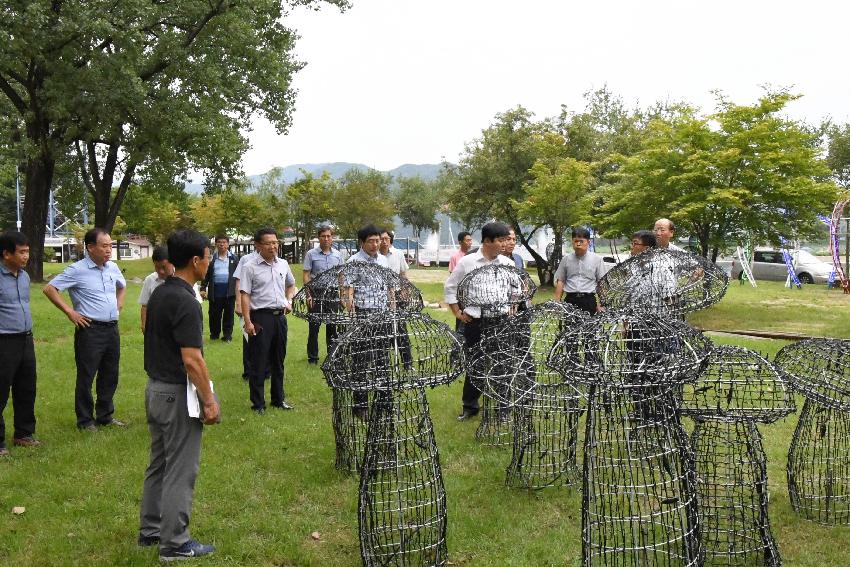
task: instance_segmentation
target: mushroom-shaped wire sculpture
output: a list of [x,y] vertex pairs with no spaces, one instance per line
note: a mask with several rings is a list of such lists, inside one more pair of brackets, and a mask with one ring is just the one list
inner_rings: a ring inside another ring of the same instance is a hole
[[604,311],[576,328],[566,330],[553,348],[549,360],[550,365],[564,375],[590,386],[584,442],[584,470],[582,492],[582,516],[583,564],[625,567],[652,565],[699,565],[702,557],[698,529],[696,490],[693,456],[688,437],[678,418],[678,399],[676,393],[682,384],[696,379],[710,351],[711,343],[700,333],[682,321],[659,317],[656,313]]
[[358,515],[362,559],[366,566],[379,565],[428,566],[445,565],[447,561],[446,530],[446,498],[435,439],[424,388],[450,383],[462,373],[464,362],[461,339],[444,324],[419,313],[388,312],[376,315],[342,335],[322,367],[330,387],[358,392],[373,392],[361,477]]
[[728,276],[712,262],[691,253],[666,249],[651,249],[626,260],[611,269],[598,283],[597,291],[601,304],[610,309],[639,309],[668,314],[676,317],[711,306],[722,298],[728,286]]
[[[329,269],[315,277],[303,287],[293,299],[293,313],[298,317],[314,322],[337,326],[340,335],[354,324],[365,320],[379,312],[389,311],[408,312],[420,312],[424,306],[420,291],[407,280],[401,278],[391,270],[378,265],[364,262],[351,262]],[[332,389],[332,424],[335,438],[336,468],[343,471],[357,472],[361,464],[366,431],[366,419],[369,403],[368,392],[354,392],[344,389]]]
[[767,359],[755,352],[741,347],[720,346],[713,349],[707,367],[696,383],[684,385],[682,412],[697,421],[691,437],[695,455],[701,539],[707,565],[758,565],[774,567],[781,565],[781,558],[770,528],[768,510],[767,458],[756,422],[771,423],[795,411],[794,397],[778,371]]
[[[474,269],[458,283],[457,295],[459,307],[474,317],[473,321],[467,324],[467,372],[465,390],[479,391],[483,382],[490,373],[505,373],[500,369],[501,361],[490,357],[482,357],[481,342],[485,337],[499,335],[501,326],[511,317],[528,308],[536,290],[536,286],[526,271],[513,266],[490,264]],[[476,439],[490,446],[508,446],[512,441],[512,424],[509,407],[512,402],[503,398],[510,395],[510,391],[506,390],[497,404],[491,397],[484,397],[480,423],[476,433]],[[477,339],[469,340],[474,335]]]
[[806,398],[790,445],[787,468],[788,488],[792,507],[805,518],[826,525],[850,524],[850,341],[826,339],[807,339],[789,345],[780,350],[774,361],[793,389]]

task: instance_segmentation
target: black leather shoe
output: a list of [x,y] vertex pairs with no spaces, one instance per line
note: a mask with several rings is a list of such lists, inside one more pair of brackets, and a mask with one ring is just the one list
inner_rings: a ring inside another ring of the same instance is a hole
[[457,421],[465,421],[473,418],[478,415],[478,411],[464,409],[462,413],[457,416]]
[[159,545],[160,541],[160,536],[144,536],[140,535],[137,542],[139,547],[148,547],[156,545]]
[[264,415],[265,413],[265,408],[252,408],[252,412],[253,411],[258,415]]
[[284,401],[280,403],[282,404],[273,404],[272,407],[283,410],[292,410],[295,408],[289,404],[285,401]]

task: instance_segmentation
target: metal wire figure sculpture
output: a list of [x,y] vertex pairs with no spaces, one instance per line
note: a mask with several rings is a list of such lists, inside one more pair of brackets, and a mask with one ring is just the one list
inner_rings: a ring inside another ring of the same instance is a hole
[[640,309],[682,318],[684,314],[706,308],[718,302],[725,294],[728,284],[728,276],[712,262],[691,253],[666,249],[651,249],[628,259],[611,269],[598,283],[597,292],[601,304],[610,309]]
[[[490,264],[476,269],[465,276],[458,285],[457,296],[461,309],[471,312],[480,320],[482,342],[487,335],[499,334],[501,325],[509,318],[528,308],[536,290],[536,286],[526,271],[512,266]],[[481,420],[476,431],[476,439],[490,446],[509,446],[512,441],[511,401],[503,399],[497,403],[485,396],[482,405]],[[478,390],[488,374],[502,372],[499,368],[502,362],[497,359],[484,356],[479,343],[468,348],[467,378]],[[511,394],[506,389],[502,398]]]
[[[379,265],[362,262],[350,262],[330,269],[317,276],[304,286],[293,299],[293,313],[303,319],[328,325],[337,325],[341,333],[381,311],[422,312],[423,302],[420,291],[407,280],[401,278],[392,271]],[[357,472],[361,464],[366,433],[366,420],[369,404],[368,393],[334,389],[332,393],[332,423],[335,441],[335,467],[340,471]]]
[[695,381],[711,349],[710,342],[696,330],[681,321],[661,318],[656,313],[604,311],[576,328],[566,330],[553,348],[548,361],[553,368],[590,388],[585,431],[582,516],[583,564],[624,567],[652,565],[697,566],[702,560],[698,527],[696,488],[693,456],[688,437],[678,418],[678,399],[675,393],[684,382]]
[[788,487],[792,508],[805,518],[826,525],[850,524],[850,341],[826,339],[807,339],[784,347],[776,356],[775,363],[794,389],[806,398],[790,445],[787,468]]
[[580,476],[576,456],[579,420],[583,412],[583,391],[568,379],[548,366],[547,359],[560,333],[585,321],[588,317],[585,313],[565,303],[549,301],[525,310],[509,320],[496,331],[481,337],[480,362],[489,361],[489,372],[481,373],[481,389],[486,399],[494,406],[499,405],[512,412],[513,435],[511,441],[513,451],[505,482],[510,486],[533,489],[573,484]]
[[419,313],[391,312],[377,315],[342,336],[322,367],[329,385],[336,389],[373,393],[361,477],[358,512],[361,553],[364,565],[434,566],[447,564],[446,527],[446,498],[433,429],[424,388],[450,383],[461,374],[465,362],[460,338],[444,324]]
[[713,349],[706,369],[696,383],[684,385],[682,412],[697,421],[691,437],[695,455],[699,509],[700,532],[707,565],[746,566],[759,565],[773,567],[781,565],[781,558],[770,528],[768,513],[767,460],[757,422],[770,423],[782,418],[795,410],[793,395],[773,365],[759,354],[744,348],[721,346]]

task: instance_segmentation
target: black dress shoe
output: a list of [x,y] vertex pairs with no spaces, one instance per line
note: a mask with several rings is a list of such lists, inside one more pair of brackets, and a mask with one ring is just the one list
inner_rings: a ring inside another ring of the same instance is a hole
[[160,541],[160,536],[144,536],[140,535],[137,542],[139,547],[148,547],[156,545],[159,545]]
[[272,404],[272,407],[283,410],[292,410],[295,408],[289,404],[285,401],[284,401],[279,404]]
[[252,408],[252,412],[253,411],[258,415],[264,415],[265,413],[265,408]]
[[456,417],[458,421],[466,421],[478,415],[478,411],[464,409],[462,413]]

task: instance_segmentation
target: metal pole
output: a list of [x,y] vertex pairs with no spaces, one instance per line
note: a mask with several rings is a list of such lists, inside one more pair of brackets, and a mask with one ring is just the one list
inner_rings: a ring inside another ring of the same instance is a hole
[[845,274],[850,274],[850,216],[845,219]]
[[17,218],[16,222],[17,230],[20,231],[22,226],[21,214],[20,203],[21,198],[20,193],[20,174],[19,169],[16,168],[16,206]]
[[55,236],[55,229],[54,225],[55,221],[54,214],[54,195],[52,189],[49,194],[49,205],[48,226],[51,237]]

